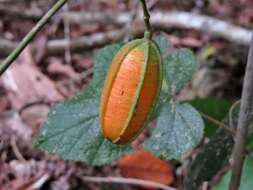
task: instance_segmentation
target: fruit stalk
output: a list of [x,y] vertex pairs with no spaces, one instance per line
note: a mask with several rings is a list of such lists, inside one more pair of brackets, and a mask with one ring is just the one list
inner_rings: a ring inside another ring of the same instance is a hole
[[152,35],[152,28],[150,22],[150,16],[149,11],[147,7],[146,0],[140,0],[143,8],[144,21],[145,25],[145,37],[151,39]]

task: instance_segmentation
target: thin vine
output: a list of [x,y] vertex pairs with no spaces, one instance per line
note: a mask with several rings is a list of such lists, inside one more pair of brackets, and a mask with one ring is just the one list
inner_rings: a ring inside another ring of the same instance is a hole
[[149,9],[148,11],[146,0],[140,0],[142,4],[143,9],[143,13],[145,26],[145,38],[146,38],[150,39],[152,36],[152,28],[150,22],[150,18]]
[[13,51],[0,65],[0,77],[16,59],[21,53],[24,49],[34,38],[38,33],[51,18],[51,17],[55,15],[58,11],[68,0],[58,0],[56,4],[48,11],[32,29],[23,39],[20,43]]

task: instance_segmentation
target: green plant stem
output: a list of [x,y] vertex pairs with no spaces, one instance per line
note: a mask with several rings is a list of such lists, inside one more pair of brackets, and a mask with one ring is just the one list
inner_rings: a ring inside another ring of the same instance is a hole
[[23,39],[20,43],[10,55],[1,63],[0,68],[0,77],[15,60],[29,43],[31,42],[36,35],[51,18],[68,0],[58,0],[56,4],[46,13],[46,15],[41,18],[41,19],[32,29]]
[[146,0],[140,0],[142,4],[143,10],[144,19],[145,27],[146,32],[151,36],[152,32],[152,28],[150,22],[150,16],[147,6]]
[[[221,128],[225,130],[227,132],[233,137],[235,137],[236,134],[235,131],[228,126],[222,122],[221,122],[210,116],[204,113],[199,111],[199,112],[203,118],[204,118],[216,125],[216,126]],[[252,158],[253,158],[253,152],[251,152],[250,148],[246,147],[245,150],[245,151],[248,155],[249,156]]]
[[231,107],[229,111],[229,126],[233,129],[235,129],[236,128],[233,123],[233,113],[236,107],[240,104],[241,100],[239,100],[235,102]]
[[204,113],[199,111],[199,112],[203,118],[207,119],[208,120],[217,126],[225,130],[231,134],[233,136],[235,136],[235,131],[228,126],[222,122],[219,121],[208,115]]

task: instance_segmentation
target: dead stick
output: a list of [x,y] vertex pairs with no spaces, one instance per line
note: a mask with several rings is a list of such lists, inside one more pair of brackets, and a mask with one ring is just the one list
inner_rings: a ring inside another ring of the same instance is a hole
[[253,92],[253,38],[252,36],[248,57],[245,76],[243,85],[243,89],[240,107],[239,117],[238,122],[235,142],[235,147],[233,159],[232,173],[232,177],[230,183],[229,190],[238,190],[240,185],[240,181],[242,172],[242,169],[245,157],[245,153],[246,141],[248,133],[248,129],[250,124],[250,120],[252,117]]
[[84,176],[82,179],[85,181],[91,182],[104,183],[117,183],[126,184],[139,185],[152,187],[161,189],[166,190],[176,190],[176,189],[162,184],[150,181],[138,179],[131,178],[115,177],[94,177]]
[[42,13],[37,11],[28,10],[20,11],[20,8],[16,7],[18,6],[13,6],[0,4],[0,13],[1,17],[12,18],[10,19],[24,20],[28,20],[37,21],[42,17]]
[[[181,11],[172,11],[168,12],[158,11],[152,11],[151,23],[154,29],[159,30],[165,30],[163,31],[171,30],[172,27],[176,28],[187,29],[192,29],[206,33],[209,33],[210,35],[224,38],[232,42],[242,45],[247,45],[250,43],[251,35],[251,31],[247,29],[213,17],[197,14]],[[110,13],[94,13],[74,12],[70,12],[66,14],[61,14],[61,17],[68,17],[71,23],[82,24],[93,23],[112,24],[121,26],[128,22],[131,18],[128,12],[115,15]],[[142,16],[138,15],[136,21],[139,24],[142,20]]]
[[[251,36],[251,31],[247,29],[219,19],[213,17],[181,11],[172,11],[168,12],[158,11],[150,12],[152,16],[151,21],[152,26],[156,29],[168,31],[171,27],[175,27],[183,29],[192,29],[210,34],[210,35],[224,38],[232,42],[242,45],[249,45]],[[112,24],[118,26],[122,26],[131,21],[131,14],[128,12],[124,12],[116,15],[111,13],[97,13],[75,12],[71,12],[67,13],[63,13],[58,17],[64,18],[68,18],[71,23],[82,24],[93,23],[108,24]],[[39,14],[30,12],[29,14],[25,12],[27,11],[21,12],[19,10],[18,14],[22,15],[14,18],[31,19],[39,19]],[[5,6],[6,8],[2,9],[3,14],[7,15],[14,17],[16,10],[12,10]],[[141,21],[142,16],[138,14],[137,24]],[[0,14],[1,12],[1,6],[0,8]]]

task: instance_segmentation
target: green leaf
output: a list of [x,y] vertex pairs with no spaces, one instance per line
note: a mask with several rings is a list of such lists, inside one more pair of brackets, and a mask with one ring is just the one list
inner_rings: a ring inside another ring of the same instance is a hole
[[[163,78],[163,82],[161,91],[160,96],[158,100],[150,117],[150,119],[151,121],[156,118],[159,114],[165,102],[169,100],[170,98],[170,94],[168,93],[168,89],[169,91],[166,81],[165,83]],[[171,45],[167,39],[164,35],[161,35],[154,37],[154,40],[157,44],[158,45],[162,55],[162,57],[165,57],[166,54],[167,56],[169,52],[169,48],[171,48]]]
[[[37,147],[59,155],[68,160],[80,160],[95,165],[99,165],[107,163],[117,158],[121,155],[130,152],[131,148],[128,146],[121,146],[115,145],[104,139],[100,132],[98,116],[99,101],[105,78],[109,67],[114,56],[122,46],[122,44],[118,44],[114,45],[108,46],[98,51],[95,55],[94,77],[88,88],[72,99],[63,103],[57,105],[50,113],[47,121],[41,129],[36,144]],[[186,105],[177,105],[175,114],[170,110],[171,117],[175,117],[175,122],[171,128],[172,135],[176,135],[176,138],[169,136],[170,138],[169,145],[174,139],[184,142],[183,147],[181,144],[177,145],[179,149],[177,150],[173,147],[168,151],[172,152],[171,157],[179,157],[190,149],[200,141],[202,132],[202,119],[199,120],[198,114],[191,106],[184,104]],[[181,71],[182,66],[187,66],[192,67],[192,64],[184,64],[186,60],[191,63],[193,59],[190,51],[186,50],[180,50],[171,56],[171,59],[168,59],[168,69],[174,69],[174,71]],[[184,85],[182,81],[186,81],[190,74],[185,77],[180,77],[180,75],[173,73],[175,81],[171,80],[178,88]],[[160,37],[157,41],[163,53],[167,52],[168,44],[165,38]],[[174,128],[176,125],[181,131],[180,137],[178,133]],[[188,122],[195,124],[189,128]],[[162,98],[160,104],[160,105],[164,103]],[[172,71],[166,71],[167,75]],[[179,83],[175,82],[177,80],[181,81]],[[167,96],[168,92],[164,94]]]
[[166,80],[167,84],[169,88],[170,94],[174,95],[185,86],[185,85],[192,77],[197,67],[197,65],[195,57],[191,50],[183,49],[182,50],[178,50],[172,54],[166,57],[164,61],[164,76]]
[[203,136],[204,123],[200,115],[191,105],[187,104],[179,104],[173,105],[169,103],[166,103],[163,108],[157,122],[157,125],[150,139],[146,140],[145,147],[150,150],[156,155],[165,159],[179,159],[185,154],[194,148],[201,140]]
[[[228,113],[231,106],[231,103],[226,100],[222,99],[212,98],[207,98],[203,99],[196,99],[189,102],[192,106],[196,108],[198,111],[203,113],[219,121],[221,121],[225,118]],[[209,136],[210,137],[215,134],[215,132],[218,127],[214,124],[208,120],[204,119],[205,125],[205,135]]]
[[[189,50],[183,49],[185,50],[178,50],[173,53],[169,51],[172,49],[172,46],[164,35],[159,35],[161,36],[156,36],[154,39],[155,41],[158,45],[160,49],[163,59],[163,63],[164,67],[163,68],[164,76],[161,93],[157,104],[156,105],[153,113],[151,119],[153,119],[158,116],[165,102],[169,101],[172,95],[172,87],[176,88],[175,93],[181,89],[185,84],[189,80],[190,80],[193,74],[196,69],[196,63],[195,58],[192,52]],[[185,72],[190,72],[186,74],[185,73]]]
[[228,161],[231,155],[234,142],[232,136],[225,131],[223,130],[218,130],[216,134],[212,137],[210,141],[206,144],[204,146],[195,159],[192,163],[189,169],[189,174],[186,176],[184,185],[185,189],[186,190],[194,190],[198,189],[201,184],[205,181],[208,181],[212,179],[224,166]]
[[[239,118],[240,106],[240,101],[239,103],[238,101],[234,103],[232,107],[233,107],[233,109],[231,108],[233,110],[230,110],[231,116],[231,122],[234,128],[238,127],[237,126],[237,123]],[[252,151],[253,151],[253,137],[252,139],[253,135],[253,116],[250,121],[248,132],[247,139],[247,148]],[[252,112],[253,114],[253,111]]]
[[154,41],[156,42],[160,49],[162,56],[163,57],[169,54],[169,50],[172,46],[171,45],[167,39],[164,35],[160,35],[155,37],[154,36]]
[[100,96],[106,72],[110,64],[113,55],[117,52],[121,45],[112,45],[99,51],[96,55],[96,65],[94,71],[95,78],[92,83],[92,84],[81,93],[72,99],[59,104],[49,113],[48,120],[44,125],[41,130],[36,143],[35,146],[41,149],[47,150],[49,152],[58,154],[65,159],[82,161],[94,165],[101,165],[109,162],[131,151],[130,146],[119,146],[111,143],[104,138],[100,132],[98,114]]
[[96,84],[102,90],[107,73],[113,58],[123,45],[123,43],[117,43],[119,44],[115,44],[107,46],[95,52],[95,61],[94,70],[94,74],[92,82]]
[[152,113],[151,114],[150,118],[149,118],[151,122],[153,120],[159,116],[162,109],[166,102],[168,102],[170,98],[168,93],[166,91],[162,90],[161,90],[160,96],[157,102],[156,103],[156,104]]
[[[253,159],[249,157],[248,156],[245,160],[242,173],[241,184],[239,190],[251,190],[253,186],[253,179],[252,181],[253,175]],[[224,190],[228,189],[231,176],[231,171],[225,174],[221,180],[213,189],[214,190]]]

